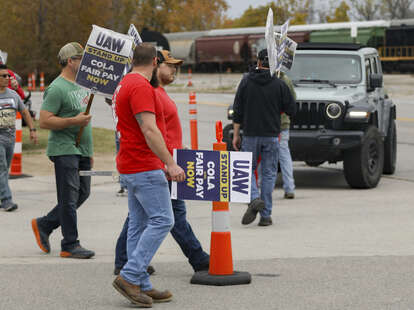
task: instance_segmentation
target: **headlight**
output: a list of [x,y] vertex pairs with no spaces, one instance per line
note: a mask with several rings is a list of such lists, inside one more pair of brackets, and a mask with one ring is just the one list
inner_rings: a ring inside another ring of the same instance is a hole
[[340,117],[342,113],[342,107],[340,104],[336,103],[331,103],[326,106],[326,115],[331,119],[336,119]]
[[352,118],[368,118],[369,116],[369,112],[365,111],[350,111],[349,113],[349,117]]

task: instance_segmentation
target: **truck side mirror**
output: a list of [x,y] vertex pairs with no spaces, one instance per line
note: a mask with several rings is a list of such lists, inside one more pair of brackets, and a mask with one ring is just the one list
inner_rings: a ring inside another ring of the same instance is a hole
[[383,78],[382,74],[370,74],[369,77],[369,85],[367,90],[369,91],[373,91],[377,88],[378,88],[382,87],[383,82]]

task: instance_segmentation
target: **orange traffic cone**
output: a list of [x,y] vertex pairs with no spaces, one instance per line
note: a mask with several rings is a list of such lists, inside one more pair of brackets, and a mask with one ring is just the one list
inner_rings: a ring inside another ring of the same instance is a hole
[[[221,201],[213,201],[212,226],[211,239],[210,254],[209,271],[200,271],[195,273],[191,280],[192,285],[193,284],[215,285],[220,286],[228,285],[249,284],[251,281],[251,275],[247,272],[233,271],[232,247],[231,242],[230,224],[229,203]],[[222,124],[219,120],[216,124],[216,131],[217,143],[213,143],[213,150],[222,152],[221,156],[226,156],[229,158],[226,145],[222,140],[223,136],[222,131]]]
[[193,85],[192,80],[191,82],[192,78],[192,71],[191,66],[188,70],[188,80],[189,78],[188,82],[187,87],[192,87]]
[[44,74],[42,71],[40,74],[40,91],[44,91],[45,90],[44,79]]
[[34,73],[32,73],[32,90],[35,91],[36,91],[36,74]]
[[28,76],[28,91],[32,91],[32,76],[30,73]]
[[22,119],[21,115],[18,111],[16,114],[16,132],[15,143],[14,152],[11,164],[10,175],[13,176],[21,176],[22,174]]
[[191,149],[196,150],[198,149],[198,132],[197,117],[197,113],[196,96],[194,92],[190,92],[189,95],[189,109],[190,127],[191,147]]

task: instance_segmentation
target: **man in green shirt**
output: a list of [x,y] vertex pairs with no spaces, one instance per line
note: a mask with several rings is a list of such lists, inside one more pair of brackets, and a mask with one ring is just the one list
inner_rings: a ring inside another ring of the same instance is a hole
[[[50,253],[49,236],[55,228],[61,227],[63,238],[61,245],[60,257],[83,258],[89,258],[94,256],[94,252],[86,249],[81,246],[78,239],[77,222],[77,210],[88,197],[90,193],[90,177],[84,176],[79,176],[79,170],[90,170],[93,163],[93,150],[90,120],[92,115],[86,115],[85,111],[89,96],[87,91],[75,84],[75,79],[83,53],[83,48],[79,43],[71,42],[62,47],[58,55],[59,62],[62,68],[61,74],[52,82],[45,92],[40,113],[40,127],[50,130],[47,149],[47,155],[54,164],[57,190],[57,205],[45,216],[32,220],[32,227],[37,243],[42,251]],[[85,126],[78,148],[76,144],[76,139],[79,129]]]

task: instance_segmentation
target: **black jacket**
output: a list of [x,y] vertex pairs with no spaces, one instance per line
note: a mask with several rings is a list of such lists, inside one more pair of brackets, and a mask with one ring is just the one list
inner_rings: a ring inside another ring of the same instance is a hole
[[294,116],[296,112],[296,103],[287,85],[275,75],[271,78],[269,70],[264,70],[256,69],[245,75],[239,85],[235,98],[233,107],[234,111],[233,119],[235,123],[241,124],[244,136],[263,136],[267,137],[278,136],[280,132],[280,114],[283,112],[290,116]]

